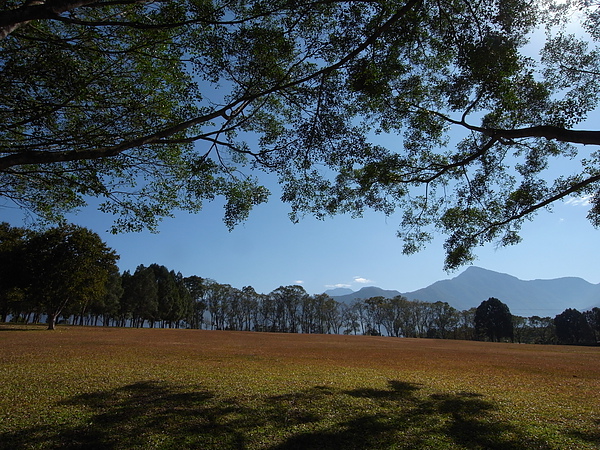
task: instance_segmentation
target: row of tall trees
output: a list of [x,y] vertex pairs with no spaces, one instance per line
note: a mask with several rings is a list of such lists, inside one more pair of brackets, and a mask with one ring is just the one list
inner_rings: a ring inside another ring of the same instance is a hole
[[495,298],[486,299],[476,308],[461,312],[445,302],[424,302],[399,296],[393,298],[373,297],[348,304],[337,301],[326,294],[310,295],[300,286],[281,286],[267,294],[259,294],[250,285],[240,289],[196,276],[186,277],[161,265],[140,266],[133,272],[119,272],[116,263],[118,255],[104,244],[98,235],[87,229],[75,226],[64,226],[42,231],[31,231],[0,223],[0,320],[35,322],[45,319],[52,329],[59,319],[75,324],[142,327],[182,327],[199,329],[304,333],[361,334],[452,339],[471,339],[541,343],[592,344],[600,340],[600,307],[583,313],[570,308],[554,318],[512,316],[507,305]]

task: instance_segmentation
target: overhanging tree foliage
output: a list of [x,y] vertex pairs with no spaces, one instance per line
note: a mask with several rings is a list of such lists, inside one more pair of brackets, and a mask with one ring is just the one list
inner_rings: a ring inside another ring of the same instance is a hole
[[[229,227],[246,218],[253,205],[266,201],[268,194],[251,169],[260,169],[277,174],[294,220],[307,212],[320,217],[345,212],[360,215],[366,207],[385,212],[403,211],[400,233],[407,253],[417,251],[438,231],[448,236],[446,266],[450,269],[473,259],[473,248],[494,240],[503,245],[518,243],[520,226],[537,212],[570,195],[592,195],[591,222],[600,224],[599,155],[580,144],[600,144],[600,132],[574,129],[598,103],[599,58],[589,42],[599,39],[597,6],[593,1],[553,6],[546,1],[502,0],[475,3],[462,0],[349,1],[225,0],[124,1],[8,0],[0,5],[0,194],[50,221],[61,220],[64,213],[83,205],[89,196],[101,198],[100,210],[118,214],[114,231],[156,227],[158,220],[179,208],[198,212],[204,201],[225,196],[225,222]],[[567,16],[561,8],[578,8],[587,35],[583,41],[559,31],[557,17]],[[555,26],[537,63],[522,51],[532,30],[545,25]],[[564,158],[573,159],[571,172],[563,167]]]

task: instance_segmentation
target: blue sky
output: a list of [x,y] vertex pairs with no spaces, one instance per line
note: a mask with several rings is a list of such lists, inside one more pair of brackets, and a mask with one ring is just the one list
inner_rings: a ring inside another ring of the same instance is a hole
[[[424,287],[438,280],[457,276],[463,269],[447,274],[443,269],[443,239],[437,239],[418,255],[404,256],[401,252],[402,243],[395,235],[400,218],[369,212],[362,220],[341,216],[321,221],[308,217],[297,224],[291,223],[287,216],[288,208],[273,195],[271,201],[256,208],[246,223],[229,232],[222,222],[222,209],[218,203],[209,203],[201,213],[194,215],[179,213],[176,218],[163,221],[157,234],[146,232],[115,235],[106,232],[112,222],[111,217],[89,208],[72,217],[73,222],[96,231],[121,257],[119,264],[120,270],[134,270],[140,264],[158,263],[186,275],[198,275],[240,288],[249,284],[259,292],[268,293],[281,285],[300,284],[311,294],[319,293],[336,286],[348,287],[354,290],[371,285],[407,292]],[[476,265],[524,279],[544,279],[575,275],[594,283],[600,283],[600,274],[597,269],[597,257],[600,253],[600,234],[585,218],[588,207],[581,198],[555,205],[553,214],[543,212],[532,222],[526,224],[523,231],[524,242],[516,246],[497,249],[492,245],[479,249]],[[22,226],[21,212],[15,209],[1,208],[2,220]]]

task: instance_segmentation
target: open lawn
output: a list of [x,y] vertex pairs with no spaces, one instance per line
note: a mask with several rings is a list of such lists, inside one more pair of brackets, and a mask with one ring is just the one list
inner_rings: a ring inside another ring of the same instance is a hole
[[180,330],[61,327],[53,333],[37,327],[0,326],[0,449],[81,448],[318,449],[581,449],[600,448],[600,347],[543,346],[379,337],[283,334]]

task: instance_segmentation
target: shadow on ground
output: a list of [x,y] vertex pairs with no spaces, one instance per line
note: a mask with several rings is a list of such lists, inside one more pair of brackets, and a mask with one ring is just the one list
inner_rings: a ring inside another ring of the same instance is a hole
[[[494,416],[495,405],[479,394],[467,392],[452,394],[426,395],[420,385],[391,380],[387,389],[370,389],[342,390],[321,386],[281,396],[261,397],[244,396],[225,398],[198,387],[177,386],[161,382],[141,382],[111,390],[76,396],[57,405],[57,411],[63,411],[64,423],[37,426],[11,433],[0,434],[0,449],[41,448],[82,449],[167,448],[235,449],[258,448],[270,450],[301,449],[417,449],[422,448],[541,449],[552,448],[545,441],[529,435],[510,424],[497,421]],[[598,440],[598,436],[583,437]]]

